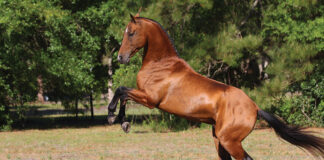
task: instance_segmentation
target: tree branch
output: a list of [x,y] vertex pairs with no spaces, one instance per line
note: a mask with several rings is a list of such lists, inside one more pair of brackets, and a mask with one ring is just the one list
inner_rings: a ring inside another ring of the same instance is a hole
[[249,12],[247,17],[244,18],[244,19],[240,24],[239,28],[243,27],[247,21],[250,17],[253,11],[255,11],[255,7],[258,5],[261,0],[255,0]]

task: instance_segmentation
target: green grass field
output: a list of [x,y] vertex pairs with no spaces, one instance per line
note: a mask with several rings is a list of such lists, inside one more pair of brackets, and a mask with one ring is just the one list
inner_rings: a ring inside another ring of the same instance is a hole
[[[102,104],[95,108],[95,119],[91,121],[88,111],[76,118],[75,119],[74,114],[64,113],[62,106],[54,104],[34,104],[27,107],[29,110],[23,126],[19,126],[10,132],[0,132],[0,160],[5,159],[38,160],[45,159],[90,160],[88,159],[135,160],[192,160],[217,159],[217,155],[212,137],[211,127],[207,126],[200,128],[191,128],[186,130],[175,132],[170,131],[166,132],[154,132],[152,126],[143,124],[143,121],[151,115],[159,116],[158,109],[151,110],[141,106],[135,105],[128,105],[126,113],[128,118],[133,124],[130,133],[125,134],[117,123],[117,125],[108,126],[106,120],[107,111],[106,104]],[[247,152],[256,160],[316,160],[307,153],[296,147],[285,142],[277,137],[272,129],[255,129],[246,139],[243,144]],[[324,128],[310,129],[317,132],[324,138]]]
[[[115,160],[136,159],[181,159],[185,160],[208,159],[216,159],[216,153],[211,133],[210,127],[193,129],[177,132],[155,133],[148,127],[137,125],[133,125],[130,133],[125,135],[119,125],[103,126],[84,128],[70,128],[42,130],[29,130],[6,132],[0,132],[0,159],[73,159],[77,160],[82,159],[111,159]],[[271,129],[258,129],[253,131],[244,142],[244,146],[249,154],[254,158],[258,160],[310,160],[315,159],[305,152],[298,148],[279,139]],[[318,132],[323,136],[324,129],[311,129]]]

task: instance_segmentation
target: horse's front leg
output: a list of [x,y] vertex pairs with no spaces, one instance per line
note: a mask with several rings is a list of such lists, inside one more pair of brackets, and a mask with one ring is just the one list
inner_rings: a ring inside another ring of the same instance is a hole
[[[123,130],[124,130],[124,132],[128,133],[130,130],[130,123],[126,121],[125,114],[126,102],[128,101],[124,98],[126,97],[122,95],[120,97],[120,107],[119,112],[117,116],[116,116],[112,113],[116,110],[116,106],[113,110],[113,108],[110,108],[110,110],[108,106],[108,121],[109,124],[113,124],[115,121],[119,121]],[[113,103],[111,103],[112,105],[110,106],[113,106]]]
[[126,101],[125,97],[121,97],[120,102],[120,107],[119,112],[117,118],[120,122],[122,128],[125,133],[128,133],[130,130],[130,123],[126,121],[125,114],[126,105],[127,99]]
[[[129,122],[126,122],[125,119],[125,115],[126,101],[128,100],[132,100],[145,106],[151,109],[155,107],[154,106],[153,103],[148,100],[148,98],[147,94],[142,91],[135,89],[128,88],[124,87],[119,87],[116,91],[114,96],[108,107],[108,123],[111,124],[117,119],[120,120],[122,128],[126,133],[129,132],[130,126]],[[114,115],[114,111],[115,113],[117,105],[119,99],[120,101],[120,108],[118,116],[117,117]]]
[[[117,90],[116,90],[113,98],[108,106],[108,117],[107,119],[109,124],[113,124],[116,120],[116,118],[120,119],[124,117],[122,116],[125,115],[125,107],[127,94],[126,93],[126,92],[131,89],[122,86],[120,87],[118,87]],[[120,110],[117,118],[114,113],[116,111],[117,105],[119,100],[121,100]]]

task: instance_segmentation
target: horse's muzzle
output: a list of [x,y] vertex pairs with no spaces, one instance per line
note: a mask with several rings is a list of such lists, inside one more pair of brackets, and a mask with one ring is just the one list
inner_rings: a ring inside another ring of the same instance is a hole
[[129,56],[126,56],[118,55],[117,59],[119,63],[124,64],[125,64],[129,63],[130,59]]

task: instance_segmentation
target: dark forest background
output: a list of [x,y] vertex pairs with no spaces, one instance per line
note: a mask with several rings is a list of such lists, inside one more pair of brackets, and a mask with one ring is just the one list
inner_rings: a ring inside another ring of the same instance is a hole
[[[16,121],[23,116],[19,109],[27,103],[34,102],[41,96],[52,102],[61,102],[65,108],[73,108],[77,102],[90,96],[97,100],[104,94],[109,99],[114,89],[121,85],[131,87],[136,87],[136,75],[141,65],[141,53],[136,54],[129,65],[117,64],[116,57],[121,42],[124,29],[130,19],[129,14],[136,14],[139,8],[142,7],[141,16],[156,20],[162,25],[172,38],[180,55],[184,59],[198,72],[208,77],[242,89],[262,108],[279,116],[289,123],[307,126],[324,126],[324,8],[323,1],[315,0],[248,0],[244,1],[230,0],[191,0],[187,1],[165,0],[128,0],[122,1],[108,0],[0,0],[0,128],[7,129]],[[169,117],[170,122],[178,119],[170,116],[161,117]]]

